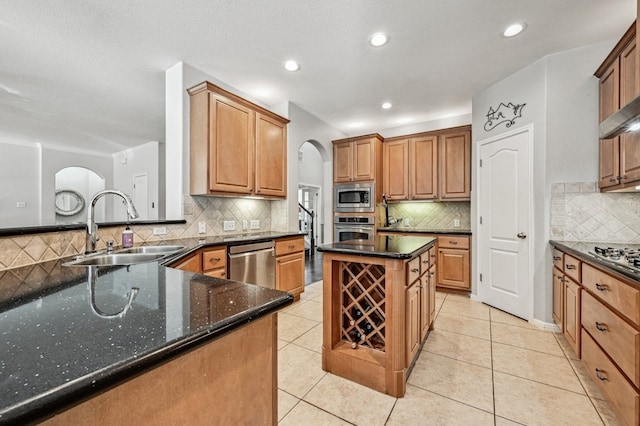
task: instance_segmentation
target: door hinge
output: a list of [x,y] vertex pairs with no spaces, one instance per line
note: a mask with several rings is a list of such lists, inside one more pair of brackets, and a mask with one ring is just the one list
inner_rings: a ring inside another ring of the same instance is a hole
[[482,159],[480,159],[479,162],[479,166],[482,167]]
[[480,273],[479,278],[482,283],[482,273]]
[[482,224],[482,216],[480,216],[479,219],[479,223]]

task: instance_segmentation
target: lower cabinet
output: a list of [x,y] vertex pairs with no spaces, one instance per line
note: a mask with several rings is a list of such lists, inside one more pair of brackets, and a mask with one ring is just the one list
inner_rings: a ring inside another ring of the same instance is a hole
[[202,264],[200,250],[189,255],[185,258],[182,258],[173,263],[169,265],[170,267],[194,273],[202,273]]
[[581,308],[581,287],[570,279],[565,277],[564,280],[565,287],[564,296],[564,311],[563,315],[564,319],[564,324],[563,331],[564,335],[576,354],[580,357],[581,348],[580,343],[581,338],[580,333],[581,322],[580,318]]
[[564,332],[564,284],[563,275],[561,271],[554,267],[552,272],[553,274],[553,309],[552,311],[553,319],[560,329]]
[[420,315],[421,296],[420,298],[421,289],[420,280],[417,280],[406,289],[405,301],[406,327],[406,349],[405,353],[406,357],[405,362],[405,366],[409,366],[417,354],[421,344]]
[[275,246],[276,264],[275,269],[276,289],[289,292],[298,300],[300,295],[304,290],[305,280],[305,275],[304,268],[305,264],[304,249],[304,241],[302,236],[286,239],[276,240]]
[[227,251],[226,246],[208,249],[208,248],[203,249],[202,254],[202,263],[203,273],[209,276],[221,278],[227,278],[227,267],[226,269]]
[[414,281],[405,289],[405,312],[406,332],[405,337],[406,343],[405,358],[405,366],[408,367],[416,357],[423,341],[427,338],[428,333],[433,327],[433,321],[435,317],[435,263],[430,260],[430,256],[436,251],[434,246],[418,258],[407,264],[407,283]]

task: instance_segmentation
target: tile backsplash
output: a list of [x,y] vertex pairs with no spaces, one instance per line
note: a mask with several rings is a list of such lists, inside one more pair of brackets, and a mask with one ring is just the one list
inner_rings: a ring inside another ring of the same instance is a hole
[[[183,213],[186,224],[158,225],[131,225],[135,242],[158,241],[166,239],[192,238],[204,235],[218,235],[268,231],[287,231],[287,202],[283,200],[272,201],[261,199],[191,196],[183,197]],[[0,237],[0,271],[54,259],[81,254],[85,252],[85,230],[68,231],[5,237]],[[100,237],[97,248],[104,249],[107,240],[114,240],[117,246],[121,244],[121,236],[124,226],[100,228],[98,232]],[[253,220],[260,220],[260,229],[242,229],[244,219],[249,222]],[[223,221],[235,221],[235,231],[223,231]],[[166,227],[167,235],[153,235],[153,227]],[[206,222],[206,234],[198,234],[198,222]]]
[[619,243],[640,244],[640,193],[599,193],[596,182],[578,182],[576,183],[557,183],[551,185],[551,239],[569,241],[585,241]]
[[459,218],[460,222],[459,228],[467,230],[471,228],[470,206],[470,202],[403,202],[389,204],[389,216],[396,218],[402,218],[402,222],[399,226],[404,226],[421,229],[450,229],[454,228],[454,220]]

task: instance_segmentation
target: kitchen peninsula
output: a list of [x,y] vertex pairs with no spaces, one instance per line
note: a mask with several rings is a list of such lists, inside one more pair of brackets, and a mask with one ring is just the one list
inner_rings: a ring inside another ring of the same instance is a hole
[[211,237],[202,239],[172,240],[165,243],[186,245],[185,251],[159,261],[120,266],[64,267],[69,257],[0,272],[0,351],[3,355],[0,365],[0,424],[19,424],[41,422],[48,424],[133,424],[179,423],[202,424],[277,423],[276,310],[294,301],[292,295],[282,291],[167,267],[201,250],[213,250],[223,246],[267,239],[286,242],[299,234],[270,232],[233,238]]
[[404,397],[407,378],[419,351],[433,324],[435,309],[436,238],[405,236],[376,236],[372,244],[359,244],[348,241],[321,246],[318,250],[324,252],[323,261],[324,294],[322,366],[324,370],[396,397]]

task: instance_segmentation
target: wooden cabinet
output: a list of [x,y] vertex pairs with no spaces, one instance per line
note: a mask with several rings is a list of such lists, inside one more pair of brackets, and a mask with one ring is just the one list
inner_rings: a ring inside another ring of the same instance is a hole
[[438,287],[443,287],[462,290],[471,290],[470,269],[470,244],[469,237],[463,236],[438,236],[438,274],[437,283]]
[[[601,123],[636,97],[640,91],[637,81],[637,64],[636,29],[634,23],[594,74],[599,78],[599,119]],[[616,190],[635,185],[640,181],[640,134],[636,132],[627,132],[613,138],[599,140],[599,186],[601,190]]]
[[289,292],[297,299],[304,290],[305,280],[305,276],[304,267],[305,263],[304,250],[304,241],[302,236],[298,237],[276,240],[275,247],[276,262],[275,269],[276,289]]
[[471,179],[471,130],[469,125],[462,127],[387,139],[384,144],[384,157],[383,191],[390,201],[421,200],[461,201],[470,199]]
[[563,275],[561,271],[554,267],[552,271],[553,276],[552,280],[553,290],[553,303],[552,314],[554,322],[557,324],[561,331],[565,330],[564,329],[564,279]]
[[286,147],[286,127],[288,120],[218,87],[208,82],[204,82],[189,89],[190,99],[190,193],[194,195],[237,194],[286,198],[286,168],[287,164]]
[[418,353],[421,341],[420,322],[420,306],[421,300],[420,293],[420,280],[417,280],[407,288],[405,297],[406,333],[405,337],[406,341],[405,360],[405,366],[410,366]]
[[417,356],[419,350],[428,333],[433,327],[433,321],[435,317],[435,247],[433,246],[418,257],[407,263],[407,283],[412,283],[407,287],[405,297],[406,334],[405,367],[409,366]]
[[400,201],[409,199],[409,139],[404,140],[398,140],[384,143],[383,158],[384,169],[383,176],[383,192],[386,196],[388,200]]
[[334,159],[333,163],[334,171],[334,182],[372,181],[378,181],[381,179],[382,161],[382,137],[377,134],[372,134],[353,138],[344,139],[332,141],[334,145],[333,151]]
[[565,277],[564,284],[564,314],[563,331],[564,335],[576,354],[580,357],[580,353],[581,349],[580,345],[581,309],[581,287],[571,279]]
[[221,247],[209,248],[202,249],[202,269],[204,274],[210,276],[221,278],[227,278],[227,267],[226,269],[227,251],[226,246]]
[[199,251],[191,254],[184,258],[180,259],[173,263],[168,266],[182,270],[195,273],[202,273],[202,266],[201,255]]

